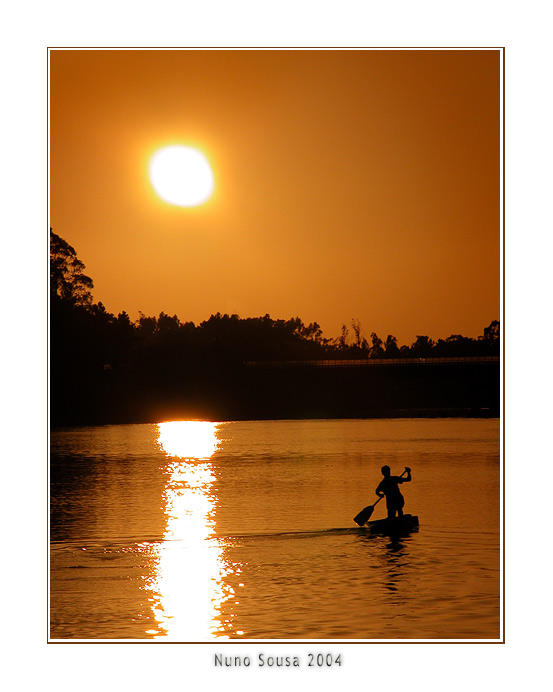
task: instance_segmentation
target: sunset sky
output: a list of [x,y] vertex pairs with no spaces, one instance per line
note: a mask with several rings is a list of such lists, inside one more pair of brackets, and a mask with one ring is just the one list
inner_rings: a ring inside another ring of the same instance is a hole
[[[477,337],[492,320],[500,318],[500,111],[500,50],[353,50],[349,51],[167,50],[51,50],[50,59],[50,223],[56,233],[73,245],[95,283],[93,297],[113,313],[157,315],[162,311],[197,324],[216,312],[287,319],[295,316],[320,323],[325,337],[338,337],[341,325],[357,318],[367,339],[374,330],[382,339],[393,333],[401,344],[411,344],[420,333],[436,339],[455,334]],[[148,161],[158,149],[172,143],[200,148],[212,165],[216,191],[204,205],[183,208],[166,203],[157,196],[148,177]]]

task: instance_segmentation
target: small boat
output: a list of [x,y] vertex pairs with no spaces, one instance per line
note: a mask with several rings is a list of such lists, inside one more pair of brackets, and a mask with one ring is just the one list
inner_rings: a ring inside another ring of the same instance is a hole
[[364,525],[372,532],[377,533],[398,535],[407,533],[415,529],[419,526],[419,521],[418,516],[414,516],[410,514],[406,514],[400,517],[380,519],[382,520],[369,521]]

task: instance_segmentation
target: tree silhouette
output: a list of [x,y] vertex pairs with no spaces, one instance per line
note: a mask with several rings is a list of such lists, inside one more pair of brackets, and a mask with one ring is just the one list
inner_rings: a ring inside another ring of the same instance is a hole
[[91,278],[84,274],[85,265],[77,257],[75,249],[50,229],[50,291],[52,300],[62,300],[77,306],[89,306],[92,302],[92,294],[93,282]]
[[[133,422],[173,415],[258,415],[260,410],[269,416],[278,409],[279,415],[310,415],[326,402],[326,413],[357,415],[374,414],[376,404],[367,405],[367,393],[380,391],[379,406],[387,406],[384,395],[403,401],[411,386],[407,370],[385,369],[397,379],[382,385],[383,372],[380,368],[354,369],[296,368],[249,367],[248,363],[303,361],[396,358],[430,359],[434,357],[497,356],[500,348],[500,323],[494,319],[476,340],[456,334],[435,343],[429,336],[418,336],[413,344],[399,346],[394,335],[388,335],[384,342],[372,331],[370,345],[362,335],[359,319],[351,320],[352,336],[344,324],[339,338],[326,340],[317,321],[306,324],[297,316],[289,319],[272,319],[269,314],[249,318],[217,313],[198,325],[161,312],[157,318],[141,313],[134,323],[127,313],[111,314],[101,302],[93,303],[93,282],[73,247],[50,229],[50,349],[51,419],[54,424],[88,424],[98,422]],[[451,371],[448,383],[439,387],[452,395],[466,386],[465,380]],[[430,368],[416,368],[416,377],[423,377],[426,383],[439,376]],[[272,401],[281,402],[274,409]]]
[[416,340],[411,346],[410,350],[412,356],[416,357],[421,358],[431,357],[434,344],[433,340],[429,337],[425,335],[417,335]]
[[378,337],[376,333],[372,332],[371,335],[371,339],[370,358],[382,358],[384,354],[383,344],[382,340]]
[[392,335],[388,335],[386,339],[385,346],[385,356],[388,358],[399,358],[401,354],[400,355],[400,350],[398,346],[396,337]]

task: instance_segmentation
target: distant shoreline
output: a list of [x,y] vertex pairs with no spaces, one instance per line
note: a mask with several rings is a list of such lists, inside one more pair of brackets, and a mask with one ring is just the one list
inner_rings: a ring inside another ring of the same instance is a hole
[[259,365],[255,367],[239,366],[187,373],[186,378],[140,380],[130,373],[126,376],[108,371],[72,390],[54,391],[55,406],[51,408],[51,428],[110,424],[158,422],[164,420],[200,419],[205,420],[271,420],[471,417],[476,418],[497,418],[500,414],[500,363],[494,360],[489,362],[436,364],[371,367],[311,367]]
[[[267,422],[290,421],[314,421],[337,420],[403,420],[407,419],[420,420],[454,419],[491,420],[499,420],[500,415],[495,413],[487,412],[451,411],[438,410],[434,411],[413,411],[397,412],[397,415],[376,415],[368,417],[357,417],[353,416],[345,418],[341,417],[329,418],[324,417],[310,418],[239,418],[225,419],[182,417],[175,418],[175,420],[204,420],[214,422]],[[154,425],[165,421],[166,419],[146,420],[118,421],[98,423],[94,422],[51,426],[50,432],[62,432],[66,430],[74,430],[80,428],[120,425]]]

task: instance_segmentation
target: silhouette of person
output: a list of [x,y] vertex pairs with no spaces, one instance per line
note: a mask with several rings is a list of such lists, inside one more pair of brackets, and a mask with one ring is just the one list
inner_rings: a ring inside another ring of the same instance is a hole
[[399,517],[403,516],[404,498],[399,489],[399,484],[411,481],[411,468],[405,467],[406,476],[391,476],[390,466],[384,465],[381,470],[384,477],[376,489],[376,494],[381,498],[385,496],[388,514],[388,518],[394,518],[397,512]]

